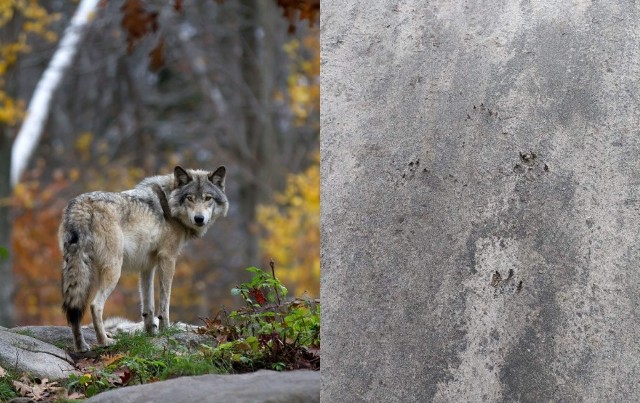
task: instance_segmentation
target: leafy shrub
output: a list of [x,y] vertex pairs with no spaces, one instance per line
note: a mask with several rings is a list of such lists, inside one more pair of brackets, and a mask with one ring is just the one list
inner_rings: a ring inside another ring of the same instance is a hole
[[319,369],[320,325],[320,306],[318,300],[304,299],[297,298],[289,302],[282,301],[287,294],[287,288],[275,277],[274,265],[271,261],[272,274],[268,273],[256,267],[251,267],[246,270],[254,274],[251,281],[232,289],[231,294],[241,296],[245,304],[244,308],[227,313],[223,311],[213,320],[205,319],[206,328],[201,332],[215,336],[219,344],[209,352],[215,359],[231,361],[233,369],[240,371],[251,371],[262,368],[279,370],[303,368]]

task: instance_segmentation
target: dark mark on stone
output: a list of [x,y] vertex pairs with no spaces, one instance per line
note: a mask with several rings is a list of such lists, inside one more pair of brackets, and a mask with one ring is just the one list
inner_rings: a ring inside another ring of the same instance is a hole
[[520,156],[521,160],[526,164],[532,164],[537,157],[537,155],[533,152],[528,152],[522,153],[521,151]]
[[496,287],[498,286],[502,279],[500,273],[497,271],[496,270],[492,276],[492,277],[490,285],[495,288]]

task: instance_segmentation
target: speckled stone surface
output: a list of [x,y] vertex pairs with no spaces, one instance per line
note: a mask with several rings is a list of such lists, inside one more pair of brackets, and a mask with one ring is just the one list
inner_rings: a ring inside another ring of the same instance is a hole
[[593,401],[637,401],[640,397],[640,62],[640,4],[627,1],[592,2],[588,1],[351,1],[323,0],[321,19],[321,79],[322,395],[322,402]]

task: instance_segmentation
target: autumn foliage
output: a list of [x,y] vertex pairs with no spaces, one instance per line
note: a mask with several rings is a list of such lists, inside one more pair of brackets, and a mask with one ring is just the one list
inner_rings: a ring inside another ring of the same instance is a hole
[[320,189],[319,156],[315,156],[313,165],[303,172],[298,174],[293,174],[288,177],[285,190],[275,196],[273,204],[259,206],[257,213],[258,220],[265,231],[265,235],[261,241],[261,247],[263,255],[272,257],[278,264],[278,276],[284,283],[294,284],[298,294],[306,292],[312,296],[319,296],[320,258],[319,254],[320,238],[319,226],[320,218]]
[[51,42],[57,41],[57,34],[49,29],[50,24],[60,17],[56,14],[49,14],[37,1],[17,0],[0,0],[0,29],[10,29],[12,24],[19,24],[18,34],[15,38],[8,40],[5,36],[0,43],[0,125],[15,125],[24,118],[25,103],[21,100],[16,100],[7,93],[6,86],[6,77],[11,68],[16,64],[20,55],[31,51],[28,42],[29,38],[34,35]]
[[[71,198],[80,193],[94,190],[119,191],[131,188],[147,175],[168,172],[178,163],[189,159],[183,150],[167,150],[148,166],[133,158],[137,154],[116,155],[103,133],[80,130],[72,133],[70,144],[65,144],[65,157],[73,163],[56,169],[49,169],[47,157],[35,161],[14,191],[12,244],[10,250],[16,282],[15,302],[19,324],[66,324],[61,312],[60,272],[61,262],[57,233],[63,208]],[[298,296],[305,292],[311,297],[319,295],[319,157],[314,155],[309,169],[288,175],[286,188],[277,193],[272,202],[259,207],[257,214],[262,237],[260,243],[263,262],[241,261],[227,264],[249,266],[275,260],[281,280],[291,287],[291,295]],[[319,104],[319,36],[316,28],[306,37],[290,38],[283,48],[289,67],[285,85],[271,95],[275,101],[288,108],[289,118],[296,127],[305,126],[317,132]],[[172,293],[172,310],[180,320],[193,321],[203,312],[227,302],[209,297],[210,290],[230,276],[213,265],[210,257],[217,254],[216,245],[201,239],[192,242],[194,249],[207,251],[199,255],[183,254],[178,260]],[[125,34],[126,42],[120,45],[131,49],[143,40],[152,40],[157,44],[149,54],[151,70],[158,70],[164,66],[164,50],[170,51],[176,44],[162,39],[162,28],[158,24],[158,12],[151,8],[159,4],[140,0],[124,0],[115,20]],[[0,44],[0,124],[18,124],[24,113],[24,103],[9,97],[3,92],[3,75],[15,62],[16,55],[29,50],[22,35],[15,44]],[[9,9],[24,16],[21,20],[36,25],[24,25],[22,31],[49,39],[56,39],[45,28],[55,19],[40,8],[35,1],[19,0],[0,0],[0,26],[10,20]],[[135,319],[139,316],[137,275],[124,275],[106,305],[106,316],[120,315]],[[317,20],[319,1],[277,1],[285,17],[284,24],[300,19]],[[181,13],[188,3],[176,0],[170,3],[173,12]]]
[[[121,25],[127,36],[127,51],[131,53],[135,45],[149,34],[155,34],[159,31],[158,11],[151,11],[143,0],[125,0],[121,6],[122,18]],[[320,7],[320,0],[276,0],[277,5],[283,10],[283,16],[289,21],[289,33],[295,32],[296,25],[295,24],[296,20],[307,20],[311,27],[319,19]],[[153,71],[159,71],[164,65],[164,39],[159,37],[155,46],[149,54],[149,68]],[[183,0],[175,0],[173,3],[173,9],[179,13],[183,11]],[[222,3],[224,0],[216,0],[217,3]]]
[[[14,192],[13,204],[18,207],[14,219],[12,251],[14,255],[14,271],[16,275],[17,288],[15,302],[19,317],[26,323],[62,323],[60,312],[60,268],[61,257],[56,234],[65,200],[60,197],[60,192],[69,186],[70,178],[59,171],[54,172],[52,182],[43,186],[40,181],[44,164],[40,161],[39,166],[31,172],[31,177],[18,184]],[[77,177],[77,171],[71,175]]]

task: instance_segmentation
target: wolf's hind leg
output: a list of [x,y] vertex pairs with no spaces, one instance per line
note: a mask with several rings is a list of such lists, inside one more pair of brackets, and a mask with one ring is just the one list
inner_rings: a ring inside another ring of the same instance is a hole
[[103,322],[103,314],[104,304],[108,295],[105,296],[103,293],[99,292],[96,296],[92,303],[90,307],[95,331],[96,332],[97,342],[100,345],[110,345],[114,344],[114,340],[109,337],[106,334]]
[[154,323],[154,314],[155,310],[154,305],[154,277],[155,267],[148,270],[145,270],[140,273],[140,281],[139,285],[142,305],[142,314],[145,331],[149,334],[153,334],[155,326]]
[[100,281],[101,286],[97,291],[93,300],[90,306],[94,327],[96,334],[98,345],[110,345],[114,344],[113,339],[107,337],[103,322],[103,311],[105,303],[107,299],[114,289],[119,279],[120,269],[120,265],[116,270],[111,271],[107,270],[103,271]]
[[81,331],[80,319],[71,322],[71,325],[74,341],[75,350],[78,352],[87,352],[91,347],[87,344]]

